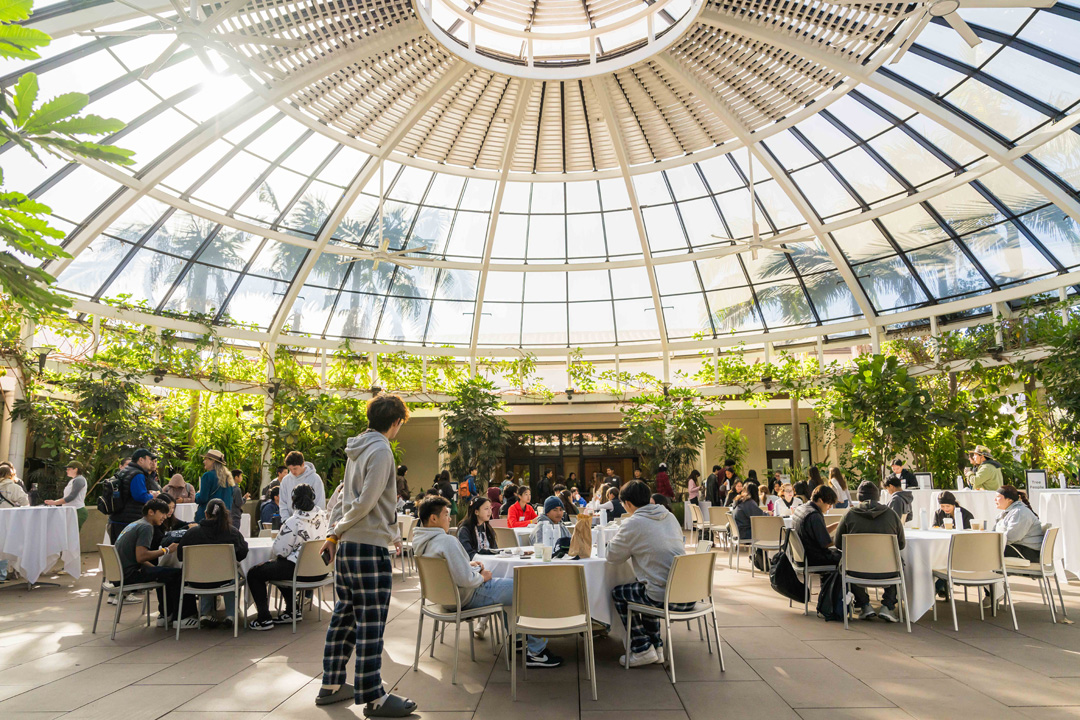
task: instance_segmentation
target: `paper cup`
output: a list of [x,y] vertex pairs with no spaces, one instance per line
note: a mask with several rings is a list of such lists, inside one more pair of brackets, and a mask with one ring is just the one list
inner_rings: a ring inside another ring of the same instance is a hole
[[954,527],[954,522],[952,518],[944,518],[944,528],[947,530],[952,530]]
[[552,562],[553,548],[545,545],[542,549],[542,558],[543,562]]

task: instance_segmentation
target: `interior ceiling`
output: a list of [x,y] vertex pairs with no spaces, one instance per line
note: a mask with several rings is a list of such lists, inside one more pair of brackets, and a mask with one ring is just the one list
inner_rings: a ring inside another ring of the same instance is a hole
[[[176,0],[44,0],[31,22],[57,38],[44,59],[11,69],[0,84],[9,88],[26,68],[38,72],[44,94],[77,89],[91,94],[90,111],[129,123],[111,142],[136,150],[136,165],[125,170],[90,161],[36,165],[4,146],[5,178],[23,177],[52,209],[71,256],[46,265],[82,312],[98,312],[109,298],[124,298],[164,324],[191,312],[246,341],[411,348],[467,356],[521,347],[552,355],[580,346],[588,352],[663,352],[854,333],[956,317],[1080,284],[1080,57],[1074,47],[1080,28],[1078,0],[960,0],[958,13],[939,18],[944,3],[836,3],[817,0],[686,0],[666,35],[558,73],[492,54],[479,62],[457,43],[440,43],[409,1],[230,0],[187,6]],[[469,0],[470,14],[520,27],[596,22],[652,7],[627,0]],[[730,239],[767,241],[758,252],[735,253]]]

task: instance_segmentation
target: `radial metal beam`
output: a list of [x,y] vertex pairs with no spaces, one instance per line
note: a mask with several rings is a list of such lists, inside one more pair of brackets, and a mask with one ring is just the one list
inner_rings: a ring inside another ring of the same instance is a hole
[[514,109],[506,143],[503,150],[500,167],[500,175],[492,207],[482,262],[480,268],[471,329],[469,352],[470,362],[475,365],[476,355],[486,284],[492,256],[494,240],[508,175],[523,121],[533,87],[533,80],[517,80],[519,89],[514,98]]
[[594,93],[598,100],[624,180],[640,242],[644,266],[647,274],[654,305],[664,363],[666,371],[669,361],[668,336],[661,298],[653,266],[653,259],[647,236],[643,217],[629,169],[630,165],[622,131],[612,105],[609,84],[610,78],[592,78]]
[[236,105],[206,121],[167,156],[138,176],[144,186],[139,189],[126,188],[84,226],[65,249],[72,257],[51,261],[45,270],[55,277],[59,276],[72,260],[137,201],[172,172],[228,132],[254,116],[320,79],[362,60],[383,54],[424,31],[417,22],[411,21],[379,32],[370,40],[358,43],[347,50],[334,54],[322,62],[315,63],[288,77],[277,86],[246,97]]
[[322,253],[346,214],[361,192],[396,146],[412,131],[415,124],[456,84],[470,71],[469,64],[455,60],[433,87],[422,95],[390,133],[380,149],[356,176],[335,208],[326,221],[305,261],[291,282],[270,329],[270,343],[276,342],[291,311],[300,291]]
[[[1080,223],[1080,205],[1062,189],[1054,185],[1028,164],[1014,161],[1009,148],[964,117],[943,104],[939,104],[876,70],[892,53],[890,48],[884,48],[874,57],[874,62],[864,65],[852,62],[822,47],[819,43],[802,41],[793,35],[781,33],[736,17],[706,9],[699,16],[699,21],[732,33],[768,43],[776,47],[799,54],[826,67],[842,72],[889,97],[902,103],[944,126],[1007,168],[1066,212],[1075,222]],[[894,43],[906,33],[897,33]]]
[[858,281],[847,261],[831,237],[823,228],[823,224],[786,172],[767,151],[763,151],[754,141],[749,130],[744,126],[724,100],[698,80],[680,61],[663,52],[654,60],[675,76],[698,96],[732,131],[766,169],[784,193],[800,213],[844,280],[868,322],[875,323],[876,313],[864,289]]

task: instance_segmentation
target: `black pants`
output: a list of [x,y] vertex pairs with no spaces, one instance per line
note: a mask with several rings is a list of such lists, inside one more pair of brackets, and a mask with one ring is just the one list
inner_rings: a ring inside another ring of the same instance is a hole
[[[881,602],[882,606],[891,610],[894,609],[897,603],[897,593],[898,585],[891,585],[883,588],[882,593]],[[854,597],[855,606],[860,608],[869,604],[870,600],[866,589],[862,586],[851,584],[849,586],[850,591]],[[867,573],[861,576],[870,579],[877,577],[895,577],[891,574]]]
[[1034,563],[1040,562],[1041,556],[1040,550],[1038,550],[1025,546],[1011,544],[1007,544],[1003,553],[1005,557],[1013,557],[1022,558]]
[[[250,593],[257,609],[259,620],[267,620],[271,618],[269,610],[268,591],[268,582],[272,580],[292,580],[295,564],[291,561],[281,556],[251,568],[247,575],[247,581]],[[285,612],[292,612],[294,600],[291,593],[285,591],[284,596]],[[299,581],[308,582],[321,579],[322,575],[314,577],[297,577]]]
[[[168,602],[169,621],[177,620],[182,572],[181,568],[169,568],[153,566],[142,566],[137,570],[125,575],[125,584],[152,582],[159,582],[165,585],[164,594]],[[181,617],[188,617],[196,614],[195,597],[190,595],[185,598],[184,611]],[[156,589],[160,613],[163,607],[162,600],[162,588]]]

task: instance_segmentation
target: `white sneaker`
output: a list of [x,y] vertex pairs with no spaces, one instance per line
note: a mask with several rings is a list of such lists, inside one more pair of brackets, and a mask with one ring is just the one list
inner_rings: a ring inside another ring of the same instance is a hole
[[894,610],[882,605],[877,612],[877,616],[891,623],[898,623],[900,621]]
[[478,639],[483,640],[485,637],[487,629],[487,623],[482,621],[477,624],[474,630],[474,636]]
[[130,593],[125,596],[124,601],[125,604],[139,604],[143,603],[143,597],[140,595],[134,593]]
[[661,645],[660,647],[654,647],[657,657],[656,664],[665,664],[665,656],[664,649]]
[[167,621],[166,617],[158,617],[156,621],[156,627],[161,628],[166,627]]
[[[631,652],[629,662],[629,667],[638,667],[658,663],[658,658],[657,653],[655,648],[651,646],[645,651],[640,653]],[[619,662],[620,665],[626,666],[626,655],[621,655]]]
[[196,617],[188,617],[181,620],[173,622],[173,629],[179,628],[182,629],[191,629],[199,627],[199,619]]

